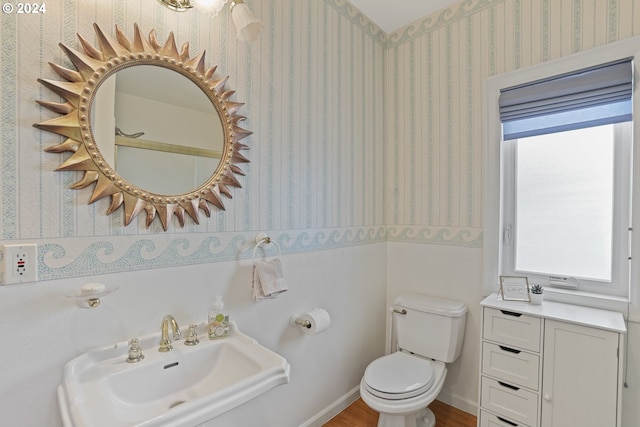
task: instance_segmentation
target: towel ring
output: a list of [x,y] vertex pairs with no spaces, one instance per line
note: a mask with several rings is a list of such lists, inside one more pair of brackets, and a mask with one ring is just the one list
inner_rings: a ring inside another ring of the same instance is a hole
[[256,235],[256,244],[253,251],[253,261],[255,265],[256,259],[256,252],[258,248],[264,244],[265,245],[274,244],[278,250],[278,255],[279,259],[282,256],[281,251],[281,249],[278,243],[267,235],[263,233],[259,233],[261,234]]

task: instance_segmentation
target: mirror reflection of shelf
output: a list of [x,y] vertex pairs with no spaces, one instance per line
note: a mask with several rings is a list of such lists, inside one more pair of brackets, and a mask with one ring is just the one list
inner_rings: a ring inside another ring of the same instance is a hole
[[115,136],[115,142],[116,146],[120,146],[158,151],[172,153],[219,159],[223,156],[221,151],[211,150],[187,146],[158,142],[137,138],[133,138],[122,136]]

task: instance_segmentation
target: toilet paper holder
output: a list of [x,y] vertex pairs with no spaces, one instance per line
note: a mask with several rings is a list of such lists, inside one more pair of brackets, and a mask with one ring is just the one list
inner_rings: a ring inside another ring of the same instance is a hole
[[304,333],[310,335],[315,335],[328,329],[330,325],[331,321],[329,313],[324,309],[316,307],[306,313],[300,314],[293,314],[289,320],[289,324],[293,326],[300,326]]
[[291,316],[289,320],[289,324],[292,326],[300,326],[304,328],[309,329],[311,328],[311,322],[308,320],[301,318],[299,313],[298,315],[297,313]]

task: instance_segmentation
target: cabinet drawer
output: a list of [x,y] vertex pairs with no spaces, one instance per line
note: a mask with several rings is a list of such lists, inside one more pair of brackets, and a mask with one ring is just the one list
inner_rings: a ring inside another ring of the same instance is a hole
[[520,313],[489,308],[484,308],[483,331],[483,338],[505,344],[510,347],[517,347],[523,349],[539,352],[540,348],[541,324],[541,318],[530,316]]
[[503,417],[497,416],[488,412],[481,410],[479,427],[529,427],[524,424],[515,422]]
[[518,388],[505,382],[501,382],[485,377],[481,377],[481,407],[504,416],[504,418],[530,426],[537,426],[538,412],[538,399],[537,394],[522,388]]
[[526,387],[534,390],[538,390],[539,367],[539,355],[529,353],[502,345],[498,345],[487,342],[483,342],[482,347],[482,372],[486,374],[516,385]]

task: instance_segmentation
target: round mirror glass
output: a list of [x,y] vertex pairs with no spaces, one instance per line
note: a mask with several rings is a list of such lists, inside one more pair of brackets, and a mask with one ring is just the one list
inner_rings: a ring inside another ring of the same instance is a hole
[[98,147],[104,158],[122,178],[143,190],[157,194],[176,195],[191,192],[209,180],[219,164],[224,142],[222,122],[212,102],[199,86],[181,73],[156,65],[135,65],[121,69],[104,80],[96,92],[91,108],[91,129]]

